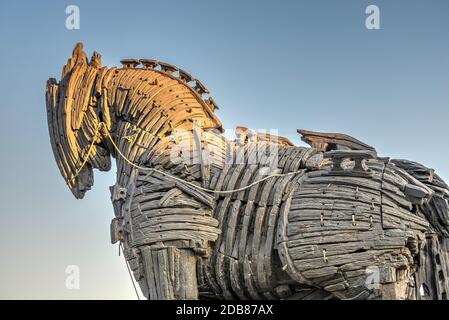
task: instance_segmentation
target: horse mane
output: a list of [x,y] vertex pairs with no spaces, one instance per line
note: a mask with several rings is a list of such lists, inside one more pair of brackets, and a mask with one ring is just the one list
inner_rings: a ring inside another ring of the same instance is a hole
[[[123,68],[112,68],[107,71],[113,76],[105,76],[102,86],[108,86],[108,103],[115,108],[111,111],[123,119],[132,120],[138,117],[148,117],[146,113],[151,112],[157,109],[171,122],[170,127],[176,127],[182,122],[202,121],[202,128],[213,128],[223,132],[222,124],[214,113],[218,108],[216,102],[209,94],[209,90],[198,80],[182,69],[167,63],[151,59],[125,59],[121,61]],[[179,115],[183,112],[188,112],[180,117],[174,117],[175,114]]]

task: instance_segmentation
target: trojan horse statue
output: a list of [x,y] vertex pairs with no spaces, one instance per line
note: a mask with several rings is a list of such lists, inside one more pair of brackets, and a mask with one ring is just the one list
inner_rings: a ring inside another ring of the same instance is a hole
[[110,171],[111,157],[116,159],[117,175],[116,184],[110,188],[115,217],[111,221],[111,243],[118,242],[143,294],[150,299],[448,299],[449,245],[449,187],[434,171],[416,162],[379,157],[374,148],[348,135],[297,130],[309,147],[296,146],[285,138],[240,127],[236,129],[236,140],[224,138],[222,125],[215,114],[217,106],[204,85],[185,71],[167,63],[146,59],[125,59],[122,67],[103,67],[99,53],[94,52],[89,62],[81,44],[77,44],[62,72],[61,80],[49,79],[46,88],[47,115],[51,144],[58,167],[75,198],[82,198],[94,183],[93,170]]

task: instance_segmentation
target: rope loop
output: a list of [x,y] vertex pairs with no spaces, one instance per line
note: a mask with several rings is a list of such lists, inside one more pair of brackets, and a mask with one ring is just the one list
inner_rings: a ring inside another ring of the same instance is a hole
[[67,183],[70,189],[71,187],[72,189],[74,181],[78,176],[88,161],[94,148],[95,143],[101,138],[101,130],[104,122],[100,122],[95,124],[95,132],[88,150],[87,154],[82,162],[81,166],[79,167],[73,175],[67,182]]
[[209,193],[229,194],[246,190],[254,186],[271,178],[276,177],[292,176],[304,173],[307,169],[301,169],[296,171],[285,173],[276,173],[263,178],[256,181],[246,186],[239,188],[230,190],[226,190],[220,191],[202,187],[190,182],[172,175],[166,172],[153,168],[143,167],[134,163],[127,157],[123,153],[119,148],[113,139],[108,129],[103,122],[96,123],[96,131],[93,138],[86,157],[80,167],[69,181],[69,187],[72,187],[73,182],[87,163],[89,159],[94,148],[93,148],[96,142],[101,136],[102,131],[104,131],[104,135],[108,138],[119,156],[126,162],[133,167],[139,170],[149,172],[153,172],[158,173],[176,181],[190,186],[198,190]]

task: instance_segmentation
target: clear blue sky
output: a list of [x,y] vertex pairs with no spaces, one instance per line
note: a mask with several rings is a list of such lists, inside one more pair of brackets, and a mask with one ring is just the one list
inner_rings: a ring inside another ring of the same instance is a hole
[[[108,187],[116,182],[114,172],[96,174],[94,187],[83,201],[75,200],[65,185],[54,162],[47,131],[44,91],[46,78],[58,77],[76,42],[83,41],[88,56],[94,49],[102,53],[104,65],[118,65],[120,59],[128,57],[159,59],[180,66],[203,81],[220,107],[219,116],[227,129],[242,125],[258,129],[275,129],[299,144],[296,128],[348,133],[375,147],[382,156],[413,159],[434,168],[444,179],[449,180],[448,124],[449,118],[449,0],[420,0],[270,1],[8,1],[0,0],[0,82],[2,122],[0,136],[2,154],[0,161],[1,192],[0,275],[0,298],[135,298],[122,257],[118,257],[118,248],[109,243],[109,224],[113,214]],[[370,3],[380,7],[381,30],[366,30],[365,25],[365,9]],[[80,6],[81,30],[67,30],[65,7],[71,4]],[[80,290],[66,290],[66,265],[79,265],[81,273]]]

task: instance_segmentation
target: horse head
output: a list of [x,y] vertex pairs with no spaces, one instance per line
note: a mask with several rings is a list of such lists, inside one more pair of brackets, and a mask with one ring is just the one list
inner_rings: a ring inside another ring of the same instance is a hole
[[111,166],[109,151],[103,145],[104,139],[101,134],[100,127],[104,116],[98,101],[100,94],[99,79],[106,69],[101,67],[101,56],[95,52],[89,62],[83,50],[83,45],[79,42],[73,51],[72,55],[63,69],[61,79],[59,83],[53,77],[48,80],[46,86],[46,99],[48,126],[53,153],[59,169],[70,190],[76,198],[83,198],[86,191],[90,189],[93,184],[93,167],[103,171],[108,171]]

